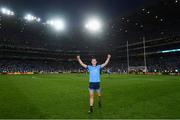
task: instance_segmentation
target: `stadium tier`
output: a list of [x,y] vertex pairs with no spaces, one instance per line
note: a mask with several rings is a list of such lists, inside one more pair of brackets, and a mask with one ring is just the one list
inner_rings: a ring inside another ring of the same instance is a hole
[[[41,23],[40,18],[28,14],[25,19],[18,14],[12,14],[12,16],[8,16],[4,15],[7,10],[2,11],[0,19],[1,24],[0,31],[1,35],[0,42],[0,64],[1,72],[11,71],[15,72],[20,71],[26,71],[30,72],[39,71],[72,71],[74,70],[79,71],[80,67],[79,68],[76,62],[76,55],[81,55],[86,62],[89,63],[92,57],[96,57],[99,63],[103,62],[105,57],[108,53],[112,54],[112,62],[108,67],[113,72],[120,72],[124,73],[128,72],[128,67],[134,67],[142,66],[146,67],[149,72],[159,71],[160,72],[166,71],[171,72],[179,72],[180,67],[179,62],[179,51],[172,51],[176,49],[180,49],[180,33],[179,22],[180,18],[178,15],[180,4],[171,0],[165,1],[161,0],[155,5],[151,6],[147,6],[130,14],[118,17],[107,22],[105,24],[104,30],[102,34],[91,36],[86,33],[80,26],[70,26],[68,32],[59,33],[51,30],[45,23]],[[50,20],[47,24],[55,23],[57,23]],[[128,48],[128,61],[127,58],[127,46]],[[171,51],[169,52],[162,52],[164,51]],[[34,20],[34,22],[29,22]]]

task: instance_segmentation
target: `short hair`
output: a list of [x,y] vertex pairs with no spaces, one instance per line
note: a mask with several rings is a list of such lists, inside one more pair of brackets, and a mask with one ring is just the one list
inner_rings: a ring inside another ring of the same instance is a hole
[[94,60],[98,60],[96,58],[92,58],[91,60],[96,59]]

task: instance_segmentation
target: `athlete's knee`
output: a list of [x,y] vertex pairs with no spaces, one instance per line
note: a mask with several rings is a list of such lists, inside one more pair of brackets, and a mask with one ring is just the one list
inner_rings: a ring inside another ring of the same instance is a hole
[[101,97],[99,96],[101,96],[101,92],[99,91],[97,91],[97,96]]
[[101,94],[99,93],[96,94],[98,95],[96,96],[101,97]]
[[89,94],[90,98],[93,98],[95,96],[93,95],[95,94],[91,93]]

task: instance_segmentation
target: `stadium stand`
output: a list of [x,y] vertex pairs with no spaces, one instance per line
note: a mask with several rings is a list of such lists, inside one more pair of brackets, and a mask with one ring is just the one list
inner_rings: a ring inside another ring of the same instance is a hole
[[45,26],[37,23],[29,23],[17,16],[10,18],[2,15],[1,19],[0,40],[0,73],[9,72],[64,72],[62,71],[80,72],[81,69],[76,61],[76,55],[81,54],[88,64],[91,59],[87,56],[96,57],[100,63],[103,61],[104,57],[107,53],[111,53],[113,57],[112,62],[108,67],[114,72],[125,73],[127,72],[127,47],[126,43],[128,40],[130,66],[144,66],[143,48],[143,37],[146,38],[145,44],[147,61],[147,68],[149,72],[180,72],[180,55],[179,51],[175,52],[164,53],[161,51],[167,50],[180,49],[180,32],[179,24],[180,17],[178,14],[180,5],[171,0],[161,0],[157,6],[143,8],[129,15],[108,21],[107,29],[101,38],[85,38],[84,32],[71,30],[69,34],[61,34],[61,35],[53,33]]

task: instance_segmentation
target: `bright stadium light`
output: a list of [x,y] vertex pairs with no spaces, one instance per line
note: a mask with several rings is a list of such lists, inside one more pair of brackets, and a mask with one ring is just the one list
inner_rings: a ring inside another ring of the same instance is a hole
[[37,22],[40,22],[42,20],[39,18],[37,18]]
[[1,8],[1,13],[5,15],[12,16],[14,15],[14,12],[6,8]]
[[45,23],[51,26],[57,30],[57,31],[61,31],[65,29],[65,24],[63,20],[59,19],[53,19],[55,20],[50,20]]
[[32,21],[35,20],[35,17],[29,14],[28,14],[23,18],[28,21]]
[[23,18],[28,21],[33,21],[40,22],[41,20],[41,19],[30,14],[28,14]]
[[99,19],[95,18],[90,18],[92,19],[89,19],[85,25],[85,28],[92,32],[97,32],[101,31],[102,27],[102,23]]

